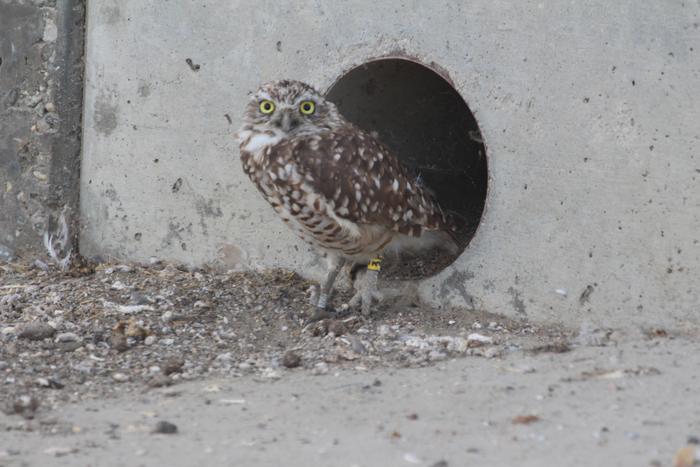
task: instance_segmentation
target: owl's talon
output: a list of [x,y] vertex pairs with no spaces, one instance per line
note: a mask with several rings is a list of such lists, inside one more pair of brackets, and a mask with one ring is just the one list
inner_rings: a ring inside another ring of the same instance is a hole
[[316,307],[318,304],[319,297],[320,287],[319,285],[312,285],[307,289],[307,293],[309,297],[308,299],[311,306]]
[[308,326],[308,325],[322,320],[331,318],[335,313],[332,311],[325,308],[320,308],[314,305],[314,309],[310,317],[307,318],[304,322],[304,327]]
[[372,304],[383,300],[383,295],[379,290],[377,286],[378,274],[378,270],[367,270],[356,280],[356,292],[352,298],[347,302],[347,308],[357,310],[358,308],[364,317],[368,317],[371,313]]

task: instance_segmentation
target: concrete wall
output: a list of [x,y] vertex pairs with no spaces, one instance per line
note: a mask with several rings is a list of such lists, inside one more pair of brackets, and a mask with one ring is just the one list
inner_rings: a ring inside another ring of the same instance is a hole
[[700,5],[696,0],[683,2],[591,1],[510,2],[489,0],[459,1],[249,1],[155,2],[95,0],[88,4],[87,58],[84,147],[82,173],[83,253],[141,261],[153,256],[198,264],[290,267],[315,275],[321,264],[281,224],[241,172],[234,136],[247,93],[263,81],[283,77],[303,79],[325,90],[346,70],[378,56],[411,56],[427,64],[435,63],[447,74],[475,114],[488,149],[489,189],[483,222],[471,244],[454,265],[420,285],[424,298],[439,304],[482,308],[518,317],[575,324],[587,318],[602,324],[676,325],[688,321],[700,324],[696,281],[700,270],[700,214],[698,196],[700,128]]
[[77,214],[79,187],[78,183],[81,127],[84,20],[84,8],[82,2],[69,0],[57,1],[37,0],[33,1],[16,1],[0,0],[0,261],[19,255],[32,256],[42,250],[41,236],[51,226],[55,217],[66,205]]

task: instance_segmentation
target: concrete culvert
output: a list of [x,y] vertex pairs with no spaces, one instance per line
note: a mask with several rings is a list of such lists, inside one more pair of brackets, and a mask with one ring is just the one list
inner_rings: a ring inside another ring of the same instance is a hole
[[420,278],[435,274],[451,263],[463,250],[476,231],[484,208],[488,181],[486,153],[476,120],[465,101],[449,82],[433,69],[411,60],[399,58],[385,58],[371,61],[352,69],[340,77],[327,92],[327,98],[335,103],[346,118],[367,131],[376,132],[380,140],[392,149],[409,169],[434,193],[442,208],[456,215],[465,226],[459,233],[460,251],[455,255],[436,255],[434,251],[419,258],[405,255],[398,260],[389,261],[387,276],[398,278]]

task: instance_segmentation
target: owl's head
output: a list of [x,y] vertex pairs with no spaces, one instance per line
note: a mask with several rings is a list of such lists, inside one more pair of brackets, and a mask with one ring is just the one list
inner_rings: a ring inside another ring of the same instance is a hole
[[253,94],[244,114],[244,127],[260,131],[271,131],[283,137],[310,134],[320,131],[332,129],[343,124],[343,120],[334,104],[328,101],[312,87],[302,82],[291,80],[281,80],[264,84]]

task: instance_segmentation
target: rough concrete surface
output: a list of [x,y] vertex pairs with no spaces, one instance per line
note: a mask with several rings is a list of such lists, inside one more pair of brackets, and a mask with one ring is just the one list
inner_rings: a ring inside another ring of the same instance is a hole
[[82,68],[84,24],[84,8],[81,0],[55,1],[26,1],[2,0],[0,4],[0,261],[19,255],[30,256],[42,250],[42,234],[53,227],[54,217],[66,207],[73,213],[71,223],[77,220],[79,186],[80,127],[82,104]]
[[[460,359],[420,369],[390,370],[344,370],[316,377],[303,370],[292,371],[275,381],[246,377],[190,383],[106,400],[94,400],[62,407],[48,417],[26,422],[0,414],[0,422],[5,428],[0,445],[0,465],[15,466],[54,465],[149,466],[162,465],[337,466],[341,467],[402,466],[450,467],[468,465],[501,466],[692,466],[692,463],[674,463],[674,457],[689,442],[691,455],[696,457],[700,415],[697,393],[700,350],[695,342],[683,340],[632,341],[610,348],[582,347],[566,354],[512,355],[502,359]],[[152,433],[165,420],[178,428],[175,434]]]
[[433,304],[462,306],[548,322],[578,323],[584,319],[621,326],[631,323],[670,325],[699,321],[696,275],[700,264],[697,190],[700,99],[695,87],[700,75],[700,5],[696,2],[566,2],[447,1],[329,2],[225,1],[177,2],[164,9],[152,2],[99,0],[88,4],[86,99],[82,187],[82,250],[90,256],[139,260],[154,256],[194,265],[211,264],[229,267],[281,266],[317,276],[323,264],[285,229],[242,173],[233,137],[248,93],[266,80],[284,77],[303,79],[326,91],[345,71],[379,56],[410,57],[434,68],[450,79],[474,112],[487,148],[489,183],[483,222],[469,247],[451,267],[422,283],[422,296]]
[[[700,405],[697,393],[700,361],[697,327],[676,331],[663,328],[616,330],[588,325],[574,330],[499,317],[490,313],[428,308],[406,293],[386,301],[367,318],[352,314],[307,325],[309,282],[289,271],[241,272],[195,269],[160,262],[147,266],[108,264],[45,270],[22,263],[0,264],[0,466],[85,465],[407,466],[452,467],[465,465],[506,466],[618,465],[691,467],[693,463],[671,463],[678,451],[695,457],[700,435]],[[333,299],[336,306],[350,296],[340,293]]]

